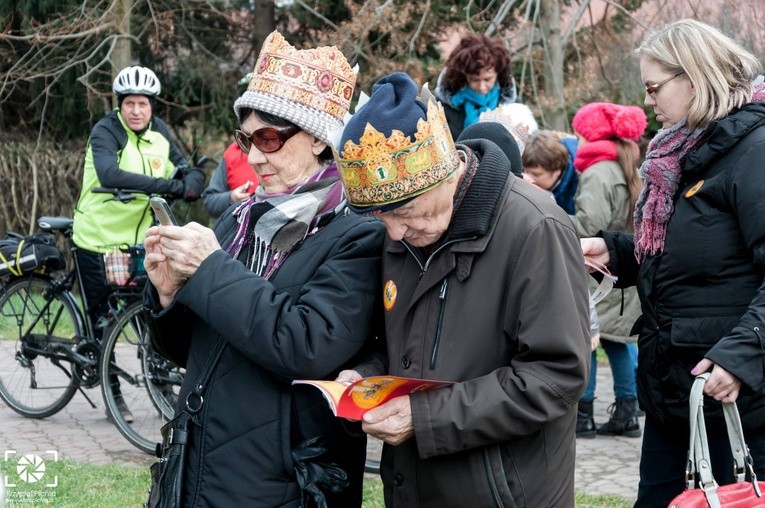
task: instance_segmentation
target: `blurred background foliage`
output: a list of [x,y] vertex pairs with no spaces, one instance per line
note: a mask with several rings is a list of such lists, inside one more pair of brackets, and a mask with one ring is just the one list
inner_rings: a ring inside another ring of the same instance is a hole
[[[516,0],[279,0],[5,0],[0,3],[0,197],[0,230],[32,231],[34,218],[51,213],[70,215],[79,192],[82,159],[90,128],[115,105],[110,85],[119,68],[138,64],[154,69],[163,84],[155,112],[166,120],[183,151],[195,163],[201,154],[218,158],[229,141],[236,123],[231,106],[237,95],[237,81],[253,68],[262,40],[275,28],[297,47],[335,44],[360,70],[356,91],[368,91],[379,77],[400,69],[433,88],[447,55],[465,32],[477,32],[502,38],[513,54],[515,79],[521,99],[533,109],[541,127],[570,131],[570,117],[584,103],[601,100],[642,105],[644,93],[633,51],[648,30],[682,17],[694,17],[721,27],[762,56],[764,32],[750,19],[752,13],[762,12],[764,0]],[[183,211],[188,220],[208,221],[200,204]],[[649,110],[650,134],[659,128]],[[215,164],[204,167],[209,175]]]

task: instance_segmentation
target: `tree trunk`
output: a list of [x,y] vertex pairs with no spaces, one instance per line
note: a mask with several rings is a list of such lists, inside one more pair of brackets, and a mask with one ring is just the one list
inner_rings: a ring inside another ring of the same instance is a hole
[[544,65],[544,89],[548,105],[545,109],[545,116],[546,122],[550,128],[563,131],[568,130],[568,120],[566,112],[563,83],[564,67],[564,50],[562,46],[560,19],[560,3],[556,0],[540,0],[539,28],[542,35],[545,56]]
[[276,28],[275,15],[275,5],[274,0],[254,0],[253,17],[254,15],[254,32],[252,40],[256,55],[267,36]]
[[[130,37],[130,16],[134,0],[118,0],[115,4],[115,19],[118,23],[120,35],[122,34],[115,45],[115,49],[111,56],[110,60],[112,65],[112,77],[115,78],[119,71],[126,67],[130,66],[132,62],[132,43]],[[113,106],[116,107],[116,95],[113,99]]]

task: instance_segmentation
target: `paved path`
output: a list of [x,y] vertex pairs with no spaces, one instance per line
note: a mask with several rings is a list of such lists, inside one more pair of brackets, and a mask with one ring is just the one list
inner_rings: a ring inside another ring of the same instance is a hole
[[[153,457],[133,448],[106,419],[99,389],[85,390],[98,407],[93,410],[80,393],[60,413],[43,420],[33,420],[22,418],[0,401],[0,452],[13,449],[20,456],[30,453],[42,454],[48,450],[57,450],[61,459],[90,462],[96,464],[117,463],[147,466],[153,461]],[[594,439],[581,439],[577,441],[576,489],[593,495],[612,494],[634,500],[637,485],[640,438],[599,437]],[[601,423],[607,420],[607,407],[613,400],[610,370],[607,365],[600,365],[598,371],[598,397],[595,403],[596,422]]]
[[[577,462],[575,474],[575,489],[594,495],[611,494],[627,498],[631,501],[635,501],[639,477],[639,461],[642,438],[612,437],[599,436],[593,439],[577,439]],[[598,364],[596,398],[594,406],[595,420],[597,424],[605,423],[608,419],[607,407],[614,401],[612,380],[610,368],[607,363]],[[641,418],[641,430],[645,419]]]

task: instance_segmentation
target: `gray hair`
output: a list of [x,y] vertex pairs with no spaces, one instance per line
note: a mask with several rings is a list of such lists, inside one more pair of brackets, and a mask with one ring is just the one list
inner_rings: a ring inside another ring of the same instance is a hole
[[705,127],[714,121],[726,116],[735,108],[740,107],[750,101],[754,91],[753,81],[762,68],[757,58],[735,41],[716,28],[692,19],[684,19],[667,25],[659,31],[653,33],[637,48],[636,53],[639,57],[651,59],[670,73],[683,71],[690,81],[695,91],[688,113],[687,122],[690,128]]

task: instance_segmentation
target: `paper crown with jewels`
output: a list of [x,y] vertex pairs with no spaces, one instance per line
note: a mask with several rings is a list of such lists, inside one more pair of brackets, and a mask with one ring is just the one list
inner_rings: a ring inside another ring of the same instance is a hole
[[415,83],[405,73],[395,73],[378,80],[367,102],[357,108],[356,114],[348,120],[339,143],[340,151],[334,146],[336,162],[347,193],[349,203],[354,210],[364,213],[377,213],[391,210],[438,185],[454,173],[460,162],[441,104],[436,102],[424,87],[425,96],[421,96]]
[[328,132],[342,127],[344,117],[348,112],[354,89],[357,69],[352,69],[344,55],[334,46],[303,50],[296,49],[286,41],[279,32],[274,31],[265,40],[257,60],[253,74],[246,91],[235,101],[234,110],[240,121],[245,120],[239,115],[241,108],[250,108],[272,114],[295,124],[323,141],[328,142]]

